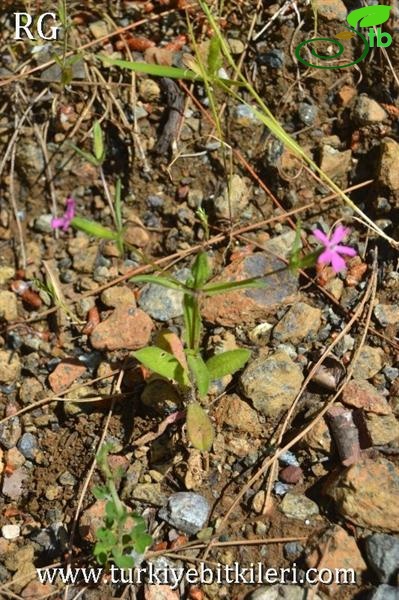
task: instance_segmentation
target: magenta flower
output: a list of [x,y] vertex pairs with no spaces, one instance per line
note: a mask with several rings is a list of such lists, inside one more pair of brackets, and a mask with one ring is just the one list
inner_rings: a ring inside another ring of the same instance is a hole
[[341,256],[341,254],[353,257],[357,254],[353,248],[339,244],[346,236],[350,230],[342,226],[338,226],[329,238],[323,231],[316,229],[312,233],[325,248],[318,257],[317,262],[323,264],[330,264],[335,272],[336,273],[345,269],[346,268],[346,264],[344,260]]
[[68,197],[66,201],[66,208],[63,217],[56,217],[52,219],[51,224],[52,229],[60,229],[60,228],[64,231],[66,231],[75,215],[76,201],[72,197]]

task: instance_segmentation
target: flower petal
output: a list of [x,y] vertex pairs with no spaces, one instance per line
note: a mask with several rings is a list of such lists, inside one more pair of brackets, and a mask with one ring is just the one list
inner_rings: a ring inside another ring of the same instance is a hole
[[346,237],[350,230],[347,228],[342,226],[338,226],[333,233],[331,237],[330,244],[334,245],[338,244],[340,242]]
[[335,255],[333,251],[331,250],[326,250],[320,254],[317,260],[318,263],[324,264],[328,264],[332,263],[333,258]]
[[327,235],[322,231],[318,229],[316,229],[312,231],[312,235],[320,242],[325,246],[327,247],[330,243],[330,241]]
[[333,256],[331,262],[333,270],[337,273],[345,269],[346,268],[346,264],[344,260],[337,254],[333,252]]
[[52,219],[50,224],[52,229],[56,229],[63,228],[65,225],[65,218],[63,217],[56,217]]
[[343,254],[345,255],[352,256],[352,257],[357,255],[357,253],[355,249],[347,246],[338,245],[335,249],[335,252],[339,254]]

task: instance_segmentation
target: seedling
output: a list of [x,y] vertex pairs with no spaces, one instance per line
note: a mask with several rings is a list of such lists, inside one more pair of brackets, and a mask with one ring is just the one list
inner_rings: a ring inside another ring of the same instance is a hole
[[94,496],[100,500],[106,500],[104,526],[96,531],[97,541],[93,553],[98,563],[107,568],[111,562],[121,569],[131,569],[143,556],[146,550],[153,542],[152,537],[148,534],[145,520],[139,515],[128,509],[120,500],[115,482],[123,473],[111,471],[108,461],[108,454],[112,449],[112,444],[103,444],[96,457],[98,465],[103,474],[105,481],[104,485],[96,487],[93,491]]
[[187,280],[183,283],[170,276],[141,275],[133,277],[130,281],[150,283],[180,291],[182,295],[184,327],[184,355],[180,356],[168,350],[168,340],[161,336],[157,346],[147,347],[132,353],[136,359],[152,371],[178,384],[185,389],[191,390],[191,400],[187,409],[187,429],[190,440],[195,447],[202,451],[209,451],[213,442],[213,429],[209,418],[203,409],[195,400],[195,387],[201,399],[207,395],[211,381],[216,380],[240,370],[250,358],[250,351],[246,349],[238,349],[217,354],[206,361],[202,357],[200,348],[202,324],[200,309],[200,300],[202,296],[211,296],[235,290],[264,287],[264,282],[257,277],[231,282],[209,283],[212,273],[207,254],[202,250],[197,256],[191,269],[191,273]]

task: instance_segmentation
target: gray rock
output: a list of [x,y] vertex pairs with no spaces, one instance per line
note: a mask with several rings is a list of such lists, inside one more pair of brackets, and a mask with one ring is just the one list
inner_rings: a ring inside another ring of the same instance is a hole
[[22,435],[18,442],[17,446],[18,448],[25,458],[30,459],[34,459],[37,449],[37,439],[32,433],[28,432]]
[[382,326],[394,325],[399,323],[399,305],[377,304],[374,309],[374,314],[377,319]]
[[175,527],[189,534],[195,534],[202,529],[205,525],[209,515],[210,507],[207,500],[199,494],[192,492],[179,492],[170,496],[168,500],[167,506],[159,511],[159,517]]
[[[216,215],[220,218],[229,219],[230,217],[239,217],[248,205],[250,196],[250,190],[244,178],[241,177],[236,174],[231,177],[230,186],[225,188],[224,192],[215,201],[215,207]],[[229,195],[229,189],[230,191],[230,198]]]
[[[144,286],[141,293],[138,303],[141,309],[153,318],[160,321],[165,322],[180,316],[183,314],[183,306],[182,304],[183,296],[181,292],[150,283]],[[185,268],[176,272],[173,276],[180,281],[185,281],[190,275],[190,271]]]
[[237,124],[242,127],[250,127],[256,125],[261,125],[261,121],[257,117],[253,109],[249,106],[245,104],[238,104],[235,109],[234,114],[234,119]]
[[399,537],[382,533],[374,533],[366,539],[365,546],[367,561],[369,565],[378,577],[380,583],[395,583],[395,578],[399,573]]
[[18,417],[13,417],[0,425],[0,445],[7,449],[10,449],[16,446],[22,432],[21,427],[20,421]]
[[298,302],[292,306],[274,328],[273,334],[273,338],[281,342],[291,342],[295,344],[306,338],[315,338],[316,335],[321,325],[321,317],[322,311],[303,302]]
[[298,393],[304,378],[301,370],[291,359],[285,352],[279,351],[267,357],[260,357],[250,363],[241,376],[241,384],[244,394],[253,401],[254,407],[266,416],[273,417],[288,409]]
[[319,509],[316,503],[302,494],[297,494],[290,492],[285,495],[279,509],[288,517],[304,521],[313,518],[319,514]]
[[285,60],[285,54],[284,50],[280,49],[274,48],[259,56],[259,62],[264,65],[266,65],[274,69],[280,69],[284,66]]
[[382,349],[364,345],[355,364],[353,375],[353,379],[369,379],[378,373],[383,368],[383,359],[384,353]]
[[308,126],[312,125],[317,117],[318,113],[318,109],[315,105],[307,103],[300,103],[298,107],[298,116],[301,121],[304,125]]
[[[308,597],[308,590],[298,585],[288,584],[278,584],[280,585],[266,586],[259,588],[247,596],[245,600],[306,600]],[[322,597],[316,593],[313,597],[314,600],[321,600]]]
[[370,98],[366,95],[362,94],[357,99],[354,106],[352,115],[355,121],[356,121],[360,124],[365,125],[380,122],[387,118],[387,114],[383,108],[374,100]]
[[284,554],[288,561],[295,561],[302,553],[304,549],[303,545],[298,542],[289,542],[284,545]]
[[22,468],[17,469],[7,477],[4,477],[3,482],[2,489],[2,493],[13,500],[17,500],[22,495],[23,491],[23,485],[24,481],[28,478],[28,474],[25,468],[21,467]]
[[51,222],[53,218],[52,214],[47,213],[47,214],[40,215],[39,217],[35,219],[34,226],[35,231],[42,233],[50,233],[53,231],[51,226]]
[[20,375],[21,369],[20,359],[18,354],[12,351],[4,350],[0,350],[0,383],[4,383],[9,384],[13,383],[18,380]]
[[371,592],[369,596],[369,600],[399,600],[399,588],[383,584],[379,586],[375,590]]

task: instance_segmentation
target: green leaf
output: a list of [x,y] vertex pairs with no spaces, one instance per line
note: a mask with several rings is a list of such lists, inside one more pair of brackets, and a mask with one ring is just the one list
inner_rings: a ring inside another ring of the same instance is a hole
[[98,55],[98,58],[103,61],[105,66],[117,66],[138,72],[160,77],[165,77],[177,79],[200,80],[201,78],[199,75],[187,69],[172,67],[162,65],[150,64],[142,62],[135,62],[116,59],[101,55]]
[[97,486],[92,489],[92,494],[93,494],[95,498],[99,500],[108,499],[110,495],[108,489],[105,487],[99,486]]
[[152,536],[146,533],[144,533],[139,536],[136,540],[134,546],[135,551],[139,554],[144,554],[147,548],[151,546],[153,542],[153,540]]
[[221,46],[219,38],[215,34],[210,40],[208,56],[207,57],[207,64],[209,76],[213,78],[216,76],[219,70],[222,65],[222,61]]
[[202,358],[199,354],[193,354],[187,353],[187,360],[190,368],[194,376],[200,397],[204,397],[207,393],[209,388],[210,382],[210,375],[206,365]]
[[219,294],[223,292],[227,292],[232,291],[243,289],[256,289],[263,288],[267,286],[267,282],[262,278],[257,277],[253,277],[255,278],[250,278],[239,281],[227,282],[216,283],[212,284],[208,284],[203,287],[203,291],[207,296],[211,296]]
[[74,217],[71,222],[71,225],[75,228],[95,237],[104,239],[117,240],[118,234],[109,229],[102,226],[94,221],[89,220],[81,217]]
[[94,155],[96,159],[98,164],[102,164],[104,160],[105,155],[104,139],[102,130],[101,125],[98,120],[96,120],[93,127],[93,145]]
[[194,281],[194,289],[201,289],[206,282],[211,276],[212,272],[209,264],[208,255],[204,252],[200,252],[197,256],[191,269],[191,271]]
[[113,501],[111,500],[106,503],[105,510],[106,515],[110,520],[115,521],[118,517],[119,516]]
[[214,439],[214,431],[213,426],[208,416],[202,407],[197,403],[190,403],[187,408],[186,423],[188,436],[190,441],[195,448],[203,452],[207,452],[211,449]]
[[168,278],[160,276],[154,275],[137,275],[130,278],[129,282],[144,283],[152,283],[164,287],[184,292],[185,290],[184,284],[173,278]]
[[184,335],[187,347],[191,350],[197,350],[199,346],[201,330],[201,318],[197,298],[184,293],[183,302],[183,314],[185,327],[184,331]]
[[375,5],[357,9],[351,12],[347,17],[347,21],[352,27],[356,28],[357,26],[365,28],[380,25],[387,21],[389,19],[391,6]]
[[101,528],[96,531],[96,536],[99,541],[103,543],[104,547],[106,547],[110,549],[114,546],[116,545],[117,541],[116,535],[111,531],[109,529]]
[[115,548],[114,550],[113,548],[112,554],[115,564],[121,569],[130,569],[134,567],[134,560],[132,556],[127,555],[123,555],[120,551],[120,550]]
[[226,375],[231,374],[241,369],[247,362],[251,356],[251,352],[246,349],[237,349],[217,354],[210,358],[206,363],[207,368],[209,372],[211,380],[220,379]]
[[135,358],[145,366],[154,372],[170,380],[174,380],[178,383],[185,386],[189,385],[189,380],[187,372],[182,367],[181,363],[171,354],[155,346],[150,346],[131,353]]
[[78,154],[94,166],[99,166],[99,163],[94,155],[86,151],[82,150],[70,142],[70,145],[75,151]]
[[109,552],[108,548],[101,543],[102,542],[97,542],[94,547],[93,549],[93,553],[96,558],[97,562],[102,565],[104,565],[107,563]]
[[115,200],[114,204],[116,220],[116,225],[118,232],[121,232],[123,227],[122,220],[122,214],[121,191],[121,179],[118,177],[116,181],[115,192]]

